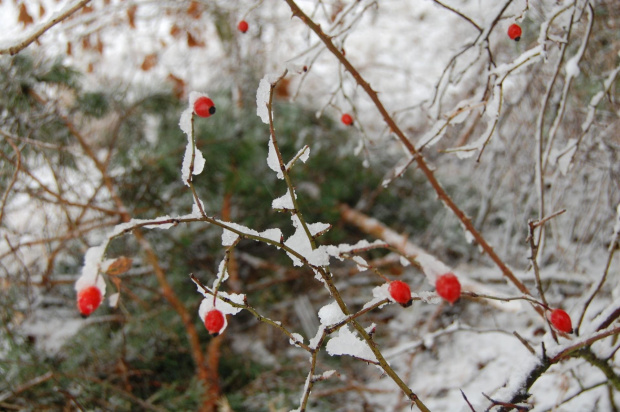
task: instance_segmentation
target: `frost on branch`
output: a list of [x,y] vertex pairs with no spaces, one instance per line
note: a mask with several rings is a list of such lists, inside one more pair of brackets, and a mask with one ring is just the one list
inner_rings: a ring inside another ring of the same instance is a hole
[[257,90],[256,100],[257,106],[257,114],[265,124],[269,124],[269,112],[267,106],[270,97],[271,85],[277,80],[279,76],[272,74],[267,74],[260,80],[258,89]]
[[326,346],[327,352],[332,356],[337,356],[348,355],[360,359],[376,363],[378,360],[370,348],[366,343],[356,336],[356,334],[349,329],[348,324],[339,329],[337,336],[329,340]]
[[217,292],[217,296],[214,305],[213,291],[207,287],[208,293],[199,286],[197,286],[197,290],[206,298],[203,300],[199,309],[199,315],[204,321],[204,317],[210,309],[215,308],[225,314],[235,315],[240,312],[242,308],[234,306],[223,300],[224,299],[230,300],[236,304],[241,305],[245,305],[245,295],[243,294],[228,293],[220,291]]
[[[289,192],[287,190],[287,193],[280,197],[273,200],[272,203],[272,208],[278,210],[293,210],[295,209],[293,201]],[[297,197],[294,191],[295,198],[298,198]]]
[[231,246],[237,241],[241,234],[256,237],[260,237],[271,240],[275,242],[279,242],[281,238],[282,234],[281,230],[276,228],[268,229],[262,232],[257,231],[242,225],[236,223],[217,220],[220,223],[236,231],[236,232],[226,229],[225,228],[222,234],[222,245],[226,247]]
[[90,286],[96,286],[100,291],[103,297],[105,296],[106,286],[103,276],[99,274],[100,270],[100,266],[108,243],[96,247],[92,247],[87,250],[84,260],[84,265],[82,269],[82,274],[75,284],[75,290],[78,292],[84,288]]
[[304,340],[303,336],[297,333],[292,333],[292,338],[288,340],[291,345],[299,347],[300,342],[302,345],[304,341]]
[[342,311],[336,301],[329,304],[324,306],[319,310],[318,314],[321,324],[327,326],[331,325],[336,324],[346,319],[347,317]]
[[272,138],[270,137],[268,145],[268,152],[267,163],[270,169],[276,172],[278,179],[284,179],[284,176],[282,172],[274,143]]
[[[181,116],[179,125],[182,131],[187,135],[188,141],[183,159],[182,170],[182,179],[184,183],[189,186],[190,174],[198,175],[204,170],[205,160],[201,152],[195,145],[192,127],[193,108],[196,100],[201,97],[208,97],[208,95],[192,91],[189,96],[189,105],[183,112]],[[193,161],[193,170],[191,170]]]
[[[296,228],[295,233],[286,240],[285,245],[305,258],[311,266],[323,266],[329,264],[329,257],[326,247],[322,246],[314,250],[298,216],[293,214],[291,217],[293,225]],[[311,235],[315,235],[330,225],[320,223],[307,225]],[[295,266],[302,266],[303,262],[296,256],[287,252],[287,253],[292,260]]]

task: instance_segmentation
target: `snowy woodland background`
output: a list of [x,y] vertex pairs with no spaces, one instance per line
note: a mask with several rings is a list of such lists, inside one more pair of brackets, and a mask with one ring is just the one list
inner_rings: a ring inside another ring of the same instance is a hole
[[[0,0],[0,408],[4,410],[415,411],[618,411],[620,403],[620,273],[617,252],[620,222],[620,3],[616,0],[376,0],[151,1],[147,0]],[[76,280],[96,277],[106,289],[104,304],[85,320],[76,309]],[[229,311],[227,330],[214,339],[205,329],[198,308],[216,288],[218,304]],[[461,297],[453,306],[436,296],[433,280],[444,271],[454,271],[464,288]],[[405,309],[388,298],[386,281],[407,281],[415,295],[413,305]],[[571,316],[574,334],[559,333],[546,321],[547,308],[563,308]],[[191,117],[192,92],[210,95],[217,112],[207,119]],[[506,28],[516,22],[524,29],[519,43],[509,39]],[[339,122],[345,112],[355,119],[351,127]],[[236,30],[241,19],[250,25],[246,34]]]

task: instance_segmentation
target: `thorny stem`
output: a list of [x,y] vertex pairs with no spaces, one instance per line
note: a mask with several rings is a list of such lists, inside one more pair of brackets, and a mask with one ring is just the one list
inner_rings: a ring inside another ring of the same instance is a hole
[[[418,397],[407,385],[389,365],[373,340],[363,327],[350,313],[336,286],[332,280],[332,276],[327,267],[314,268],[320,275],[333,298],[334,298],[343,314],[349,316],[348,323],[352,324],[353,326],[366,342],[376,358],[378,363],[385,372],[418,407],[422,411],[429,411]],[[286,70],[281,77],[271,84],[269,99],[267,106],[271,139],[277,154],[279,164],[288,188],[294,207],[294,212],[299,218],[313,250],[317,248],[316,242],[307,225],[299,208],[295,197],[294,188],[280,152],[277,143],[273,121],[272,112],[273,93],[276,85],[287,73]],[[307,382],[300,406],[300,411],[305,411],[310,393],[314,382],[309,374],[310,380]],[[317,344],[317,350],[321,347]],[[301,261],[307,262],[305,258]],[[317,355],[313,354],[313,359]],[[312,369],[309,373],[314,373]]]
[[[616,328],[600,333],[566,348],[553,357],[549,357],[544,353],[540,360],[540,363],[533,368],[525,379],[518,393],[515,394],[509,402],[514,403],[518,403],[524,401],[529,398],[528,392],[531,387],[552,365],[560,362],[570,357],[582,358],[603,372],[615,388],[620,389],[620,377],[613,370],[606,360],[603,360],[595,356],[590,349],[592,344],[610,336],[618,335],[620,332],[620,326]],[[508,409],[503,408],[499,411],[507,412]]]
[[[145,225],[135,225],[133,233],[145,254],[146,260],[151,266],[161,288],[164,297],[181,318],[191,349],[191,354],[196,367],[198,378],[207,384],[209,374],[204,359],[199,337],[192,317],[183,303],[176,294],[168,281],[165,273],[159,262],[159,258],[153,249],[150,243],[139,228]],[[124,203],[118,194],[114,181],[110,176],[104,163],[98,158],[93,149],[72,122],[66,115],[58,113],[59,117],[63,122],[71,134],[78,142],[84,152],[91,160],[100,174],[104,185],[108,191],[116,207],[120,211],[122,222],[129,222],[131,217]],[[43,104],[43,100],[31,90],[34,97]]]
[[311,19],[301,10],[294,0],[285,0],[291,9],[294,16],[300,18],[323,42],[327,48],[351,74],[359,86],[363,88],[378,110],[389,127],[396,135],[414,159],[418,167],[423,173],[437,194],[439,198],[455,215],[472,235],[476,241],[500,269],[505,277],[509,279],[522,293],[531,295],[529,289],[518,279],[474,226],[469,218],[455,203],[437,180],[431,168],[426,162],[421,154],[404,134],[387,111],[377,94],[368,83],[335,45],[330,37]]
[[288,189],[289,195],[291,198],[294,209],[293,213],[297,215],[307,236],[311,244],[313,250],[316,248],[316,242],[309,229],[300,209],[295,195],[294,188],[287,169],[283,160],[276,137],[272,111],[273,97],[275,88],[278,82],[285,77],[289,70],[285,70],[284,72],[275,82],[271,83],[270,88],[269,100],[267,104],[268,117],[269,121],[270,134],[276,153],[281,170]]
[[[540,230],[542,231],[543,227],[535,222],[530,220],[528,223],[529,231],[528,235],[527,240],[530,246],[531,254],[530,258],[535,277],[536,285],[540,299],[541,299],[543,304],[548,308],[548,304],[546,300],[542,285],[538,263],[537,258],[537,254],[538,246],[535,242],[534,235],[535,231],[535,227],[540,226]],[[547,319],[547,324],[549,327],[552,336],[556,343],[558,343],[557,336],[554,329],[549,325],[549,321]]]

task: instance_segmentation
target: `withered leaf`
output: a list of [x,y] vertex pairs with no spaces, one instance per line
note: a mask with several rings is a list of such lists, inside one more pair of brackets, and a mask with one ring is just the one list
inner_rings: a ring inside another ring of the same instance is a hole
[[111,276],[117,276],[127,272],[131,268],[132,264],[132,259],[127,257],[121,256],[111,263],[107,269],[106,273]]
[[18,22],[22,23],[25,26],[27,26],[34,23],[33,19],[28,12],[25,3],[21,2],[19,9]]

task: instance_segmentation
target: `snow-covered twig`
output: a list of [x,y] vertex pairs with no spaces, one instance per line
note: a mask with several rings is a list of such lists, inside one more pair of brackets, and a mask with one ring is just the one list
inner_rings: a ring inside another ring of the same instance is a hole
[[27,35],[16,44],[7,48],[0,49],[0,54],[6,54],[15,55],[35,41],[44,34],[47,30],[66,19],[74,13],[87,5],[92,0],[78,0],[74,4],[63,9],[54,15],[50,20],[35,28],[33,32]]

